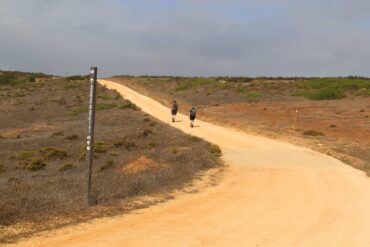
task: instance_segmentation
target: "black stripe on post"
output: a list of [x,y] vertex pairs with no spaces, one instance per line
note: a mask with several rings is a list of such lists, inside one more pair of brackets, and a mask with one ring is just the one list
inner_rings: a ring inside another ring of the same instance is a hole
[[89,98],[88,119],[88,133],[87,137],[86,156],[86,179],[85,183],[86,195],[85,193],[86,199],[86,203],[89,207],[92,203],[91,198],[91,187],[92,169],[93,161],[94,141],[94,137],[95,115],[96,96],[97,74],[97,67],[90,67],[90,94]]

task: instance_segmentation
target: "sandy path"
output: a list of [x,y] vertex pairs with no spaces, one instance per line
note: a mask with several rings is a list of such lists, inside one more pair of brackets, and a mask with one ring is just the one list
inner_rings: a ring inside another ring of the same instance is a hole
[[224,154],[223,158],[230,166],[219,185],[196,194],[183,195],[177,199],[139,211],[135,214],[96,220],[90,223],[66,228],[19,243],[24,246],[241,246],[269,246],[273,247],[318,246],[370,246],[370,181],[363,172],[358,171],[328,156],[303,148],[239,132],[200,121],[195,124],[200,126],[190,130],[186,116],[179,115],[180,122],[173,124],[169,122],[169,110],[157,102],[126,87],[109,81],[99,80],[107,87],[118,91],[126,98],[135,103],[147,113],[184,131],[218,144],[222,149]]

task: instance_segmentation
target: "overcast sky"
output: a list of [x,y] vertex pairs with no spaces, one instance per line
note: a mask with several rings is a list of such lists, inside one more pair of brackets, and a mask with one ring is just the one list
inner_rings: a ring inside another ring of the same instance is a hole
[[370,0],[364,0],[221,0],[70,0],[0,0],[0,69],[5,70],[39,71],[59,75],[86,74],[90,65],[98,65],[101,76],[120,74],[182,75],[205,76],[220,75],[265,76],[292,76],[296,75],[311,76],[336,76],[357,75],[370,76]]

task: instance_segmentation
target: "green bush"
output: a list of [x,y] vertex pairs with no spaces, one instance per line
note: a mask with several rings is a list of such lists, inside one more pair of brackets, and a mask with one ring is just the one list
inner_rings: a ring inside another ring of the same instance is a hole
[[40,150],[39,151],[39,152],[45,160],[50,160],[63,159],[67,157],[67,152],[64,150],[53,147],[46,147]]
[[185,91],[198,86],[203,85],[209,85],[216,86],[220,84],[221,86],[221,83],[218,83],[216,79],[214,78],[194,77],[196,78],[188,78],[183,81],[179,82],[175,89],[175,91]]
[[94,151],[97,153],[103,153],[107,152],[110,147],[110,145],[108,143],[104,142],[97,142],[94,146]]
[[315,89],[322,89],[329,88],[333,89],[350,90],[354,90],[362,88],[365,88],[370,89],[370,80],[359,79],[345,78],[322,78],[320,79],[314,79],[306,81],[303,85],[304,88]]
[[247,98],[250,99],[258,99],[262,97],[262,93],[258,92],[251,92],[247,94]]
[[305,95],[308,99],[315,100],[327,100],[340,99],[344,97],[345,96],[344,92],[340,89],[336,89],[324,88],[326,89],[321,89],[321,90],[308,93]]
[[322,78],[316,79],[307,80],[297,85],[299,89],[300,89],[298,93],[292,94],[295,96],[303,96],[311,100],[327,100],[340,99],[345,97],[345,92],[351,90],[360,90],[364,91],[366,90],[370,90],[370,80],[365,79],[349,78]]
[[113,100],[113,97],[109,95],[103,95],[99,97],[102,99],[107,101],[112,100]]
[[208,148],[211,153],[217,156],[222,156],[222,152],[219,146],[214,144],[209,144],[209,147]]
[[116,104],[102,103],[97,103],[96,106],[96,110],[106,110],[111,109],[117,107],[117,105]]
[[35,158],[30,161],[26,162],[23,164],[23,168],[26,170],[33,171],[38,171],[43,169],[46,165],[46,164],[43,160],[38,158]]
[[139,107],[138,107],[133,103],[129,101],[126,102],[126,103],[119,107],[119,109],[131,109],[137,111],[135,110],[139,110]]
[[14,75],[6,73],[2,74],[0,74],[0,85],[12,85],[16,83],[17,81],[17,77]]
[[38,154],[37,153],[36,151],[28,150],[24,150],[19,152],[15,155],[15,159],[18,160],[26,160],[34,157]]

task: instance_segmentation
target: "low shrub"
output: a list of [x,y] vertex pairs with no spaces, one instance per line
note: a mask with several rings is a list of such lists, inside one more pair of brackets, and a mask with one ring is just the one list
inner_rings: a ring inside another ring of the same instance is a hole
[[80,162],[86,160],[86,148],[82,148],[84,149],[81,149],[79,156],[79,160]]
[[32,150],[23,150],[25,151],[21,151],[16,154],[15,157],[16,160],[25,160],[35,157],[37,154],[37,152]]
[[38,171],[43,169],[46,165],[46,164],[43,159],[38,158],[34,158],[31,160],[23,163],[23,165],[22,165],[25,170],[32,171]]
[[303,134],[309,136],[324,136],[324,134],[318,131],[314,130],[306,130],[308,131],[304,131]]
[[192,142],[197,142],[201,141],[201,138],[191,135],[189,135],[188,138],[189,141]]
[[345,96],[344,92],[340,89],[321,89],[321,90],[310,92],[305,94],[304,97],[305,95],[308,99],[315,100],[329,100],[340,99],[344,97]]
[[146,149],[151,149],[157,146],[159,144],[152,142],[145,144],[144,147]]
[[102,99],[107,101],[112,100],[113,100],[113,97],[109,95],[103,95],[99,97]]
[[149,135],[153,134],[153,131],[150,129],[146,129],[142,132],[142,136],[145,137],[149,136]]
[[99,169],[99,171],[103,171],[111,168],[115,166],[115,162],[113,160],[109,160],[107,161],[106,161],[104,165],[102,165]]
[[129,149],[136,146],[136,143],[131,141],[129,141],[125,139],[123,140],[117,141],[113,143],[114,147],[120,148],[121,147],[125,147],[123,148]]
[[94,146],[94,152],[99,153],[106,153],[110,147],[110,145],[108,143],[104,142],[97,142]]
[[69,135],[65,138],[68,140],[75,140],[79,138],[80,137],[76,134],[73,134]]
[[262,97],[262,93],[258,92],[251,92],[247,94],[247,98],[253,100],[254,100],[258,99]]
[[97,103],[96,106],[96,110],[106,110],[111,109],[117,107],[117,105],[112,103],[113,104],[107,103]]
[[340,99],[345,97],[345,92],[351,90],[355,90],[362,93],[367,90],[370,90],[370,80],[355,78],[320,78],[316,79],[306,80],[301,83],[297,84],[297,85],[300,90],[298,93],[294,94],[294,96],[303,96],[309,99],[314,100],[327,100]]
[[139,107],[138,107],[133,103],[129,101],[127,101],[127,102],[119,107],[119,109],[131,109],[136,111],[139,110]]
[[59,136],[64,136],[64,132],[63,131],[60,131],[52,133],[51,137],[52,135],[52,137]]
[[214,144],[209,144],[208,148],[211,153],[217,156],[222,156],[222,152],[219,146]]
[[17,82],[17,78],[16,76],[11,74],[6,73],[4,74],[0,74],[0,85],[12,85],[16,83]]
[[62,172],[73,169],[75,166],[73,164],[69,163],[68,163],[66,164],[65,164],[59,168],[59,171]]
[[63,159],[67,157],[67,152],[64,150],[53,147],[46,147],[41,149],[40,148],[39,152],[44,159],[46,160],[50,160]]
[[77,106],[73,107],[69,110],[74,114],[76,114],[88,112],[88,107],[86,106],[80,106],[76,107]]
[[91,77],[88,75],[83,75],[85,76],[79,75],[72,75],[74,76],[70,76],[65,78],[67,81],[82,80],[87,80]]

